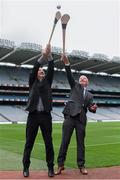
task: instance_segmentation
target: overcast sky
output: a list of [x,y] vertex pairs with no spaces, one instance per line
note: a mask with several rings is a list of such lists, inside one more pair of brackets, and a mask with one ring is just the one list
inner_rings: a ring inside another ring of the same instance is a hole
[[[73,1],[67,0],[62,1],[50,0],[4,0],[0,0],[0,38],[9,40],[14,41],[18,46],[22,42],[30,42],[40,44],[44,46],[48,41],[53,24],[54,17],[57,10],[56,6],[59,4],[61,5],[61,14],[68,13],[71,17],[66,30],[66,49],[70,52],[75,49],[86,51],[90,53],[90,55],[94,53],[104,53],[110,57],[115,56],[120,56],[120,0],[82,0],[71,0]],[[58,22],[51,44],[58,47],[62,47],[62,37],[61,22]]]

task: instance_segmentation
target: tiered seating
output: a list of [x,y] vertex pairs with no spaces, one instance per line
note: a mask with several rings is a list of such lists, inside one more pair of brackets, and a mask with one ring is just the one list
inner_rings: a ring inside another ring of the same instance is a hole
[[109,107],[102,107],[98,108],[98,109],[96,114],[91,114],[93,113],[88,112],[88,118],[89,120],[102,121],[112,121],[110,120],[116,121],[120,121],[120,108],[118,107],[113,107],[115,108]]
[[[17,106],[15,105],[19,104],[21,105],[20,107],[24,104],[25,105],[27,101],[28,95],[28,82],[30,70],[31,69],[16,67],[0,66],[0,104],[1,102],[0,109],[0,122],[26,122],[27,118],[27,114],[24,106],[22,109]],[[89,85],[89,90],[94,93],[95,98],[95,102],[102,105],[106,105],[106,107],[99,107],[97,113],[95,114],[88,112],[88,120],[102,121],[103,120],[107,121],[110,120],[120,120],[120,112],[119,108],[115,107],[107,107],[107,106],[112,104],[113,105],[120,104],[120,77],[104,76],[97,75],[93,74],[87,74],[87,76],[90,82]],[[68,100],[69,94],[68,90],[70,89],[66,75],[67,74],[63,71],[55,71],[53,83],[52,87],[54,91],[53,92],[53,103],[55,107],[53,107],[52,116],[54,121],[55,120],[60,121],[64,119],[62,112],[63,108],[64,102]],[[81,73],[74,72],[73,74],[74,78],[78,81],[81,74]],[[11,104],[15,104],[13,106],[9,105]],[[6,85],[8,85],[8,88],[6,88]],[[13,88],[17,86],[19,87],[15,88]],[[109,94],[112,92],[114,94]],[[3,105],[3,104],[7,104],[8,105]],[[17,100],[19,101],[17,104]],[[10,101],[12,102],[14,103],[10,103]]]
[[[0,84],[5,84],[22,85],[28,85],[28,81],[29,77],[30,69],[26,68],[15,67],[1,66],[0,67]],[[85,75],[88,77],[89,81],[89,88],[90,90],[99,91],[106,91],[110,92],[111,91],[116,92],[120,92],[120,77],[104,76],[92,74],[84,74]],[[62,71],[55,71],[53,83],[52,87],[58,89],[70,89],[70,87],[68,83],[68,81],[66,77],[66,73]],[[81,73],[73,73],[73,75],[76,81],[80,80],[79,79],[79,76],[82,75]]]
[[[25,111],[25,107],[23,106],[17,107],[19,106],[13,106],[7,105],[9,106],[0,106],[1,111],[0,116],[0,123],[5,122],[3,123],[10,122],[15,123],[17,122],[22,123],[26,123],[27,119],[28,112]],[[100,122],[105,121],[120,121],[120,108],[118,107],[113,107],[115,108],[109,107],[99,107],[96,114],[90,113],[89,110],[87,114],[88,118],[88,122],[89,121],[97,122],[96,121]],[[64,117],[62,113],[63,109],[63,107],[53,107],[52,113],[52,117],[53,121],[57,121],[59,122],[64,120]]]
[[18,84],[16,85],[24,84],[24,85],[28,84],[28,82],[29,74],[30,70],[26,68],[12,67],[4,66],[0,66],[0,84],[10,84],[8,85],[12,84],[14,85]]
[[18,106],[13,106],[7,105],[9,106],[2,106],[1,104],[0,109],[1,114],[5,117],[4,119],[1,119],[1,116],[0,119],[1,121],[5,119],[6,118],[6,120],[7,118],[9,122],[14,122],[12,123],[19,122],[26,122],[27,118],[27,111],[26,113],[23,109],[16,107]]

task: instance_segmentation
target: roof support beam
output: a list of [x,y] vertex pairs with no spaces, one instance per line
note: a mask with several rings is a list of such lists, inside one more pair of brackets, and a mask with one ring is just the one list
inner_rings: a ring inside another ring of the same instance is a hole
[[90,61],[88,59],[81,62],[79,62],[72,64],[71,63],[71,67],[75,67],[74,66],[86,63],[88,61]]
[[108,72],[112,70],[118,69],[120,72],[120,65],[118,66],[116,66],[112,68],[108,68],[104,69],[107,71],[105,72]]
[[3,60],[15,52],[18,48],[16,48],[18,47],[14,48],[14,50],[10,52],[1,58],[0,59],[1,62]]
[[[104,62],[101,64],[94,65],[85,69],[90,70],[97,67],[101,67],[101,66],[111,63],[109,62]],[[102,62],[102,61],[101,60],[101,62]]]
[[36,58],[40,57],[42,55],[40,54],[39,54],[35,56],[26,60],[27,61],[24,61],[20,64],[22,65],[35,59]]

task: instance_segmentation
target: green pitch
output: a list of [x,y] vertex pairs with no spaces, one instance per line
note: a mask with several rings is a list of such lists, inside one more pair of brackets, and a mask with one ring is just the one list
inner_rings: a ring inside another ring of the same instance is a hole
[[[88,123],[86,131],[86,166],[90,168],[92,167],[96,167],[111,166],[120,165],[120,122],[110,122],[106,123],[100,122],[96,122],[98,123]],[[13,124],[9,125],[0,125],[0,170],[21,170],[22,168],[22,156],[24,147],[25,139],[25,125],[16,124]],[[40,132],[39,130],[34,146],[31,157],[31,169],[47,169],[46,163],[45,160],[45,150],[43,140]],[[77,168],[76,161],[76,140],[75,133],[74,131],[69,147],[66,161],[65,166],[71,168]],[[57,165],[56,161],[58,153],[61,140],[61,132],[62,124],[53,124],[53,139],[55,154],[55,163],[57,167]]]

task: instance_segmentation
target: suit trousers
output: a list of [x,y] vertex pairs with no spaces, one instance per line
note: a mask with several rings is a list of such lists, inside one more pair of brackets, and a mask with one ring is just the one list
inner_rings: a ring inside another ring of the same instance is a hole
[[30,157],[31,153],[34,143],[39,127],[40,127],[43,138],[45,144],[46,154],[46,159],[47,165],[49,169],[53,168],[54,164],[54,151],[52,141],[52,121],[51,114],[45,112],[39,113],[35,111],[36,112],[29,113],[27,121],[26,130],[26,142],[24,150],[23,159],[23,166],[29,168],[30,164]]
[[62,132],[62,140],[58,156],[58,165],[59,167],[64,166],[64,161],[65,163],[68,148],[73,131],[75,129],[76,134],[77,148],[77,164],[79,168],[82,167],[84,167],[85,161],[85,147],[84,143],[85,135],[85,129],[86,125],[82,123],[82,121],[80,119],[80,114],[79,114],[74,117],[67,115],[65,115],[65,119],[63,123]]

